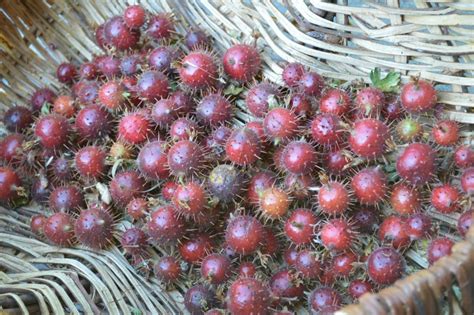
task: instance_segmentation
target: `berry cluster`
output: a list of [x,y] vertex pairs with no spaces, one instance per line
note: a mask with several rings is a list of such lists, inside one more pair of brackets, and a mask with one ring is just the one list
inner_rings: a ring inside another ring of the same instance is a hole
[[[115,16],[96,29],[96,41],[105,53],[79,65],[64,62],[57,69],[57,79],[66,86],[60,96],[48,88],[39,89],[32,95],[30,107],[14,106],[3,114],[3,124],[10,133],[0,141],[0,202],[16,208],[33,200],[47,211],[31,219],[31,231],[59,246],[83,245],[95,250],[104,250],[118,238],[125,256],[142,272],[150,268],[167,289],[180,281],[191,285],[185,295],[185,306],[191,314],[224,314],[224,308],[233,314],[286,314],[305,303],[312,312],[328,314],[368,292],[373,292],[449,254],[454,243],[466,234],[472,223],[471,197],[474,192],[474,149],[463,142],[460,124],[442,117],[433,85],[417,78],[399,88],[399,76],[392,72],[383,79],[377,69],[372,74],[372,87],[358,82],[329,82],[296,62],[285,65],[282,75],[282,87],[262,80],[261,70],[263,59],[255,45],[237,44],[227,49],[219,60],[212,51],[213,41],[200,29],[190,29],[184,37],[177,34],[173,17],[167,13],[151,14],[138,5],[131,5],[122,16]],[[462,212],[456,231],[431,214],[451,215]],[[410,248],[426,257],[426,264],[410,263],[404,254]],[[160,256],[151,255],[152,249],[160,247]]]

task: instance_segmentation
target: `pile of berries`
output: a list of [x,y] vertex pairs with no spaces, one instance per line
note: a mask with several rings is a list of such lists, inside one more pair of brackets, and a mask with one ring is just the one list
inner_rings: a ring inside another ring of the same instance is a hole
[[[149,269],[170,290],[177,281],[189,286],[184,302],[190,314],[206,314],[289,314],[302,305],[315,313],[328,314],[368,293],[377,291],[413,271],[425,267],[451,252],[452,245],[466,234],[472,222],[471,196],[474,192],[474,152],[462,136],[459,123],[445,119],[432,84],[415,78],[400,88],[396,72],[382,78],[378,69],[372,72],[372,87],[358,82],[330,82],[296,62],[284,66],[281,87],[263,80],[261,72],[263,57],[254,45],[236,44],[217,57],[211,40],[201,29],[189,29],[184,37],[175,32],[175,19],[167,13],[153,14],[134,4],[96,29],[96,41],[105,53],[81,64],[63,63],[57,69],[57,78],[66,87],[58,94],[45,86],[33,94],[29,106],[12,106],[3,116],[4,130],[10,131],[0,142],[0,201],[13,209],[32,201],[44,208],[44,214],[32,217],[31,231],[58,246],[85,246],[94,250],[105,250],[112,244],[119,244],[127,258],[141,273]],[[447,215],[458,220],[457,229],[435,218]],[[417,264],[406,258],[409,250],[423,258]],[[162,250],[158,258],[150,252],[158,247]]]

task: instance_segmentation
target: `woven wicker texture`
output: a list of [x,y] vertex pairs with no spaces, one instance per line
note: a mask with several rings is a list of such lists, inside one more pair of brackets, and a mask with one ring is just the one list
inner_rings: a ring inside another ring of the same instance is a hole
[[[445,103],[452,118],[462,122],[474,124],[473,68],[474,48],[472,44],[474,36],[468,27],[474,26],[474,19],[461,10],[474,11],[474,6],[467,1],[461,2],[413,0],[408,8],[399,8],[397,0],[388,0],[386,6],[368,2],[364,8],[348,6],[346,1],[313,1],[287,0],[275,6],[275,1],[261,1],[160,0],[140,2],[151,12],[173,11],[181,23],[177,31],[183,31],[187,24],[197,24],[215,38],[216,49],[222,51],[236,41],[251,42],[257,38],[257,44],[264,52],[264,75],[270,81],[279,82],[283,61],[299,61],[328,77],[342,80],[367,79],[369,71],[375,67],[402,70],[402,80],[408,80],[410,75],[417,75],[443,85],[445,89],[439,93],[441,102]],[[116,247],[98,254],[81,248],[67,249],[57,248],[35,239],[29,231],[28,219],[37,209],[23,209],[16,212],[0,208],[0,305],[9,310],[5,314],[38,313],[99,313],[103,312],[129,314],[138,309],[145,313],[176,314],[183,312],[181,288],[177,291],[165,292],[153,278],[148,279],[136,273]],[[0,60],[0,108],[4,109],[16,104],[28,104],[31,95],[38,87],[47,86],[57,90],[62,89],[55,77],[56,66],[62,62],[86,60],[101,52],[94,42],[93,29],[107,18],[121,13],[127,4],[136,1],[61,1],[1,1]],[[395,314],[433,314],[445,312],[473,314],[474,278],[474,232],[472,228],[466,241],[456,244],[451,257],[447,257],[428,270],[417,273],[376,294],[364,296],[361,305],[350,306],[339,312],[345,314],[387,314],[389,309]],[[456,216],[439,219],[454,225]],[[283,13],[278,9],[285,5],[291,9]],[[442,303],[442,296],[447,296],[448,306]],[[413,252],[412,259],[420,259]]]

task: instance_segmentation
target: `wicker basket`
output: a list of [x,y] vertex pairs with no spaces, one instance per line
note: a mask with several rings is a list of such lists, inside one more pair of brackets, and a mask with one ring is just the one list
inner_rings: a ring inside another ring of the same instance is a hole
[[[398,0],[387,0],[386,6],[370,2],[361,7],[348,5],[347,0],[327,1],[286,0],[281,3],[277,1],[158,0],[141,2],[149,11],[173,11],[181,23],[179,31],[183,31],[186,22],[199,25],[215,38],[217,49],[222,50],[237,41],[251,41],[257,38],[257,45],[264,50],[264,74],[270,81],[279,82],[282,61],[299,61],[328,77],[345,80],[368,79],[368,72],[376,66],[386,69],[394,68],[402,71],[402,79],[407,80],[410,75],[419,75],[438,84],[440,97],[452,118],[461,122],[474,124],[474,63],[473,30],[474,18],[462,12],[474,10],[470,2],[433,1],[428,3],[424,0],[402,1],[408,7],[398,7]],[[93,252],[79,248],[57,248],[35,239],[29,230],[28,219],[39,210],[25,207],[17,211],[0,208],[0,310],[1,314],[42,313],[98,314],[105,311],[114,314],[146,313],[155,314],[183,314],[183,288],[168,292],[162,290],[157,281],[137,273],[127,262],[117,248],[100,252]],[[120,14],[129,1],[101,1],[86,0],[76,1],[17,0],[0,2],[1,31],[0,108],[27,103],[34,90],[43,86],[60,89],[54,74],[58,64],[67,60],[82,61],[102,52],[94,43],[92,30],[110,16]],[[431,268],[414,274],[375,294],[364,295],[360,304],[346,307],[339,314],[436,314],[444,312],[474,315],[474,227],[464,240],[456,245],[451,256],[442,259]],[[455,222],[456,217],[446,217],[446,221]],[[283,7],[292,8],[281,13]]]

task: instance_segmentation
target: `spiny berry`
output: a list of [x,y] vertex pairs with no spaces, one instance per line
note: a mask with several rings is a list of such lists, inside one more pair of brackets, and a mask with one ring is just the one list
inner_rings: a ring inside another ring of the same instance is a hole
[[324,80],[318,73],[314,72],[306,72],[301,76],[298,87],[301,91],[310,96],[316,97],[320,96],[325,85]]
[[296,264],[297,259],[299,252],[297,248],[292,246],[290,246],[283,254],[283,258],[287,266],[294,267]]
[[338,149],[331,150],[324,156],[323,161],[325,169],[333,175],[340,175],[344,173],[349,165],[350,161],[349,155],[346,151]]
[[275,187],[271,187],[263,191],[260,197],[260,206],[262,213],[266,216],[270,218],[280,218],[284,216],[287,212],[289,208],[290,204],[290,200],[288,194],[280,188]]
[[198,315],[204,314],[205,311],[211,308],[216,304],[214,294],[210,289],[203,285],[196,285],[187,290],[184,299],[184,304],[189,313],[193,315],[195,314]]
[[305,72],[304,66],[302,64],[295,62],[286,65],[283,70],[282,74],[282,78],[285,84],[289,87],[297,87],[301,78]]
[[73,87],[73,92],[75,96],[81,104],[89,105],[93,105],[98,101],[99,89],[99,83],[96,81],[89,81],[83,80],[76,83]]
[[351,282],[348,288],[348,292],[351,297],[355,300],[358,299],[365,294],[373,291],[373,286],[369,281],[356,279]]
[[227,122],[231,119],[232,115],[232,106],[229,100],[225,98],[225,97],[218,93],[214,93],[206,96],[200,101],[196,108],[196,115],[198,120],[205,125],[216,126],[223,124]]
[[198,263],[211,252],[214,246],[213,242],[209,235],[204,233],[202,233],[193,235],[188,239],[181,242],[179,246],[179,251],[182,257],[186,262],[194,264]]
[[264,131],[263,123],[260,121],[251,121],[246,124],[245,127],[251,130],[257,135],[260,140],[260,141],[262,148],[266,148],[267,144],[267,138]]
[[119,122],[118,129],[118,137],[126,142],[130,144],[138,144],[143,142],[147,139],[150,134],[150,122],[144,113],[140,112],[134,112],[123,116]]
[[331,114],[338,116],[342,116],[346,114],[350,110],[351,104],[351,100],[349,96],[345,91],[338,89],[328,89],[321,97],[320,102],[319,109],[322,113]]
[[0,160],[7,162],[18,161],[23,154],[23,150],[22,146],[24,142],[24,135],[16,133],[13,133],[8,135],[4,138],[0,140]]
[[302,208],[300,208],[293,211],[286,221],[284,227],[284,231],[289,240],[296,245],[310,244],[313,238],[314,234],[315,225],[317,224],[318,220],[311,210]]
[[44,225],[44,233],[47,239],[52,243],[59,246],[69,246],[74,242],[74,238],[73,221],[70,215],[62,212],[54,214],[47,219]]
[[259,53],[256,48],[249,45],[242,44],[238,44],[229,48],[224,54],[223,59],[224,71],[230,78],[240,82],[244,83],[249,81],[257,75],[260,70],[261,66],[261,59]]
[[294,113],[289,110],[284,108],[279,107],[273,109],[269,111],[265,117],[263,124],[265,133],[269,138],[274,139],[281,139],[285,140],[295,136],[298,130],[298,119]]
[[38,236],[43,236],[44,231],[44,227],[46,223],[47,219],[47,217],[41,214],[39,214],[31,217],[30,224],[30,228],[32,232]]
[[472,209],[467,211],[462,214],[461,215],[458,220],[457,227],[459,234],[464,238],[472,225],[474,221],[474,210],[472,210]]
[[362,208],[353,214],[354,225],[358,231],[364,233],[368,233],[372,232],[375,228],[377,224],[378,220],[378,216],[375,210],[374,209],[366,208]]
[[69,160],[64,157],[59,157],[53,162],[52,167],[53,173],[55,178],[60,182],[67,182],[71,180],[72,176],[72,171]]
[[474,166],[474,152],[473,148],[467,145],[460,145],[456,150],[454,154],[454,160],[457,167],[462,168],[468,168]]
[[58,212],[70,212],[78,209],[84,206],[85,203],[83,194],[79,188],[75,186],[70,185],[56,187],[51,193],[49,199],[49,205],[52,210]]
[[146,30],[148,36],[155,40],[160,40],[169,39],[173,34],[175,30],[174,22],[169,14],[163,13],[158,14],[150,17],[148,23],[147,32]]
[[318,144],[326,146],[332,146],[338,144],[343,138],[341,123],[340,119],[336,115],[323,113],[315,116],[311,123],[311,134],[314,141]]
[[158,242],[158,244],[162,244],[173,243],[177,241],[184,235],[185,231],[185,225],[183,219],[176,215],[176,211],[173,206],[169,205],[165,205],[157,208],[151,213],[149,221],[147,225],[149,235],[152,241]]
[[436,123],[432,130],[432,136],[434,140],[438,145],[445,146],[452,146],[456,144],[459,138],[459,127],[457,122],[452,120],[443,120]]
[[393,96],[388,95],[386,98],[384,107],[382,108],[382,112],[383,116],[386,120],[390,121],[398,119],[402,116],[403,112],[399,96],[397,95],[391,95]]
[[184,57],[181,63],[181,67],[178,69],[181,82],[186,86],[192,89],[203,90],[214,86],[219,76],[218,73],[218,69],[213,56],[209,53],[202,51],[193,51]]
[[145,22],[146,14],[145,10],[142,6],[138,5],[130,5],[124,10],[123,17],[125,24],[130,28],[140,28]]
[[392,248],[388,247],[382,247],[373,251],[370,255],[367,261],[367,272],[371,280],[377,284],[384,285],[391,284],[397,280],[402,277],[402,276],[405,271],[405,263],[403,257],[399,252]]
[[270,306],[271,301],[269,289],[259,280],[252,278],[239,278],[230,285],[227,294],[227,309],[233,314],[265,314]]
[[167,77],[162,73],[158,71],[147,71],[143,72],[139,78],[136,86],[138,94],[141,98],[150,101],[156,100],[167,97],[169,93],[169,82]]
[[176,52],[173,47],[169,46],[160,46],[151,51],[148,57],[148,62],[151,68],[155,70],[161,71],[165,73],[169,72],[176,57]]
[[430,181],[435,170],[435,153],[431,147],[427,144],[419,143],[412,143],[405,148],[397,159],[396,166],[397,171],[401,178],[413,185],[420,186],[425,184]]
[[261,152],[261,146],[260,141],[257,135],[253,131],[249,129],[244,127],[244,128],[234,130],[227,140],[225,148],[226,155],[229,160],[234,163],[242,166],[249,165],[255,163],[258,159]]
[[338,182],[332,181],[320,187],[317,198],[320,209],[326,214],[335,215],[344,213],[347,209],[349,204],[349,193],[343,184]]
[[421,208],[421,198],[419,193],[417,189],[401,183],[393,187],[390,199],[390,204],[395,212],[401,215],[409,215],[419,211]]
[[[308,298],[308,304],[311,312],[321,313],[325,312],[329,310],[333,311],[337,310],[342,303],[342,298],[338,292],[334,289],[329,287],[320,287],[313,290],[310,294]],[[336,309],[333,308],[336,307]]]
[[427,250],[427,258],[430,265],[432,265],[442,257],[450,255],[454,243],[452,240],[445,238],[437,238],[431,242]]
[[250,89],[247,94],[245,101],[248,109],[253,115],[260,118],[265,116],[270,107],[271,99],[278,96],[278,90],[276,86],[272,84],[268,83],[259,83]]
[[96,42],[101,49],[102,47],[102,49],[109,45],[109,44],[106,38],[105,37],[105,26],[106,25],[102,24],[98,26],[95,31],[95,38]]
[[217,165],[209,174],[208,181],[208,186],[212,196],[218,198],[221,202],[225,203],[229,203],[241,194],[243,186],[244,177],[243,173],[234,166],[225,164]]
[[302,117],[304,118],[311,117],[311,116],[313,112],[313,103],[311,97],[310,97],[303,93],[296,93],[291,96],[289,103],[289,106],[290,110],[294,112],[298,117]]
[[277,238],[273,229],[269,227],[265,227],[264,229],[263,238],[264,242],[263,242],[260,250],[263,255],[271,256],[275,256],[280,250],[280,244],[278,239]]
[[260,171],[253,175],[249,182],[247,190],[247,198],[250,203],[255,205],[259,203],[261,194],[267,189],[273,186],[276,182],[276,175],[269,171]]
[[11,132],[23,132],[23,130],[29,127],[33,122],[33,117],[32,113],[28,108],[21,106],[12,106],[4,113],[3,118],[3,122],[7,129]]
[[96,146],[88,146],[82,148],[76,153],[75,158],[75,165],[78,172],[82,177],[86,178],[90,178],[97,179],[104,175],[106,165],[105,164],[106,153],[100,148]]
[[397,249],[403,248],[409,245],[410,241],[410,237],[406,232],[406,221],[398,216],[387,216],[380,226],[378,236],[381,243],[386,243],[392,246]]
[[174,175],[179,177],[192,175],[197,173],[197,172],[203,165],[204,153],[201,148],[197,143],[187,140],[182,140],[175,143],[168,151],[167,157],[170,170]]
[[175,191],[177,189],[178,185],[176,182],[172,181],[168,181],[163,184],[161,193],[163,198],[167,201],[171,201]]
[[125,91],[125,87],[121,83],[117,81],[108,81],[101,86],[98,92],[98,97],[101,104],[107,108],[113,110],[119,109],[120,107],[124,105],[126,99],[124,95]]
[[381,169],[377,167],[363,169],[356,174],[352,179],[351,186],[354,192],[355,196],[361,204],[372,205],[376,205],[384,199],[387,192],[387,180],[385,175]]
[[171,98],[163,99],[157,101],[153,106],[151,110],[151,116],[153,120],[158,126],[162,127],[166,127],[170,125],[175,120],[177,116],[177,112],[173,109],[174,104]]
[[385,97],[383,93],[380,89],[372,87],[367,87],[360,90],[357,94],[355,100],[355,105],[357,109],[363,116],[370,117],[377,117],[381,112],[382,108],[385,104]]
[[125,22],[123,17],[116,16],[110,19],[105,23],[104,32],[105,37],[108,42],[118,50],[126,50],[134,48],[137,45],[140,38],[140,31],[137,29],[130,29]]
[[262,245],[264,241],[263,237],[264,229],[262,225],[258,220],[251,216],[245,215],[237,216],[230,220],[226,228],[225,235],[226,243],[239,254],[246,255],[253,253]]
[[137,159],[137,165],[139,170],[142,175],[148,178],[156,180],[162,179],[166,179],[169,175],[169,170],[167,162],[167,157],[166,146],[165,142],[159,140],[155,140],[144,145],[140,150]]
[[177,281],[181,277],[182,272],[179,261],[175,257],[171,256],[165,256],[160,258],[157,262],[154,267],[154,271],[157,278],[165,283],[172,283]]
[[333,273],[338,277],[342,278],[349,277],[352,273],[354,269],[354,264],[358,262],[358,257],[353,253],[349,251],[349,252],[342,253],[332,258],[332,260],[330,264],[330,268]]
[[406,233],[410,238],[412,240],[418,240],[424,238],[428,236],[432,233],[432,222],[431,217],[423,213],[417,213],[412,215],[406,219],[405,227]]
[[251,262],[245,262],[241,263],[238,269],[238,276],[241,278],[253,278],[255,275],[257,271],[257,267]]
[[300,273],[303,278],[313,280],[318,278],[321,274],[322,269],[321,268],[321,263],[317,254],[309,249],[305,249],[297,253],[297,255],[294,264],[294,268]]
[[298,279],[297,273],[288,269],[284,269],[277,272],[270,278],[269,285],[272,296],[277,299],[277,302],[282,302],[286,299],[294,299],[302,297],[304,293],[304,287]]
[[327,222],[323,224],[320,232],[320,236],[322,244],[330,251],[341,251],[348,250],[353,244],[356,234],[352,227],[346,220],[342,219],[332,219]]
[[58,96],[54,102],[53,106],[53,110],[54,112],[67,118],[70,118],[74,116],[76,109],[74,105],[74,98],[69,95],[60,95],[62,96]]
[[310,173],[314,169],[317,159],[316,152],[312,145],[304,141],[292,141],[286,145],[282,153],[281,157],[282,165],[288,172],[299,175],[304,174]]
[[133,256],[141,255],[145,255],[146,251],[147,241],[147,236],[145,232],[139,228],[133,227],[125,230],[121,237],[120,243],[123,248],[125,252]]
[[363,119],[355,122],[349,138],[349,144],[352,151],[363,158],[377,158],[383,155],[385,148],[385,144],[389,136],[389,128],[382,122],[375,119]]
[[59,82],[66,84],[72,83],[77,75],[77,71],[75,66],[70,63],[62,63],[57,68],[56,73],[56,77],[57,77]]
[[231,261],[224,255],[220,254],[213,254],[206,256],[203,260],[201,264],[201,274],[202,278],[208,280],[212,284],[221,284],[225,282],[230,276],[231,265]]
[[187,31],[187,32],[184,38],[184,43],[189,50],[200,48],[204,48],[212,46],[211,45],[211,40],[203,30],[196,28],[192,28]]
[[446,184],[433,188],[431,195],[431,203],[435,209],[443,213],[451,213],[457,210],[459,206],[460,193],[458,191],[454,186],[447,184]]
[[200,184],[191,181],[182,185],[179,185],[175,191],[172,200],[172,202],[178,212],[188,217],[200,216],[204,215],[204,212],[207,206],[208,198],[207,192],[205,190]]
[[423,133],[423,125],[418,121],[411,118],[406,118],[397,123],[396,132],[397,136],[402,142],[407,143],[412,142],[418,140],[422,137]]
[[123,75],[130,76],[137,74],[142,67],[142,65],[143,59],[141,55],[137,54],[130,54],[132,55],[124,56],[122,59],[120,64],[120,68]]
[[119,58],[113,55],[102,55],[104,56],[100,56],[96,57],[94,61],[96,65],[99,70],[105,77],[110,78],[116,77],[120,75],[120,63],[121,63]]
[[432,108],[436,105],[437,99],[436,91],[431,84],[427,82],[422,80],[418,80],[417,82],[408,83],[403,86],[400,95],[401,99],[401,103],[405,110],[409,112],[415,113],[424,112]]
[[115,174],[109,184],[109,188],[112,199],[121,207],[125,207],[133,198],[141,196],[145,188],[145,183],[144,179],[140,177],[139,173],[135,171],[123,171]]
[[190,140],[196,137],[198,133],[199,127],[196,122],[188,118],[178,118],[171,124],[170,128],[169,133],[172,139],[176,141],[183,140]]
[[58,149],[68,142],[68,138],[70,135],[70,126],[66,118],[60,115],[55,114],[51,114],[42,117],[37,121],[35,129],[35,135],[39,140],[42,146],[47,149]]
[[177,90],[170,95],[170,98],[173,102],[173,108],[178,114],[183,115],[188,114],[194,109],[195,105],[195,103],[191,97],[191,96],[184,92],[179,90]]
[[41,109],[45,103],[49,104],[53,104],[56,97],[57,97],[55,92],[48,88],[41,88],[37,90],[36,90],[32,96],[30,101],[32,108],[33,112],[37,112],[41,110]]
[[465,170],[464,171],[461,176],[461,187],[464,192],[470,195],[474,194],[474,167],[472,167]]
[[125,144],[121,141],[117,141],[117,142],[112,143],[109,150],[109,155],[113,160],[124,159],[130,159],[134,156],[133,148],[132,146]]
[[114,221],[112,215],[105,209],[99,206],[95,206],[86,210],[82,210],[78,218],[76,219],[74,227],[75,236],[81,244],[94,249],[101,249],[110,245],[113,239],[113,233],[114,229],[113,227]]
[[144,218],[148,213],[148,204],[145,198],[137,197],[137,198],[133,198],[127,205],[126,207],[126,211],[134,220],[138,220]]

